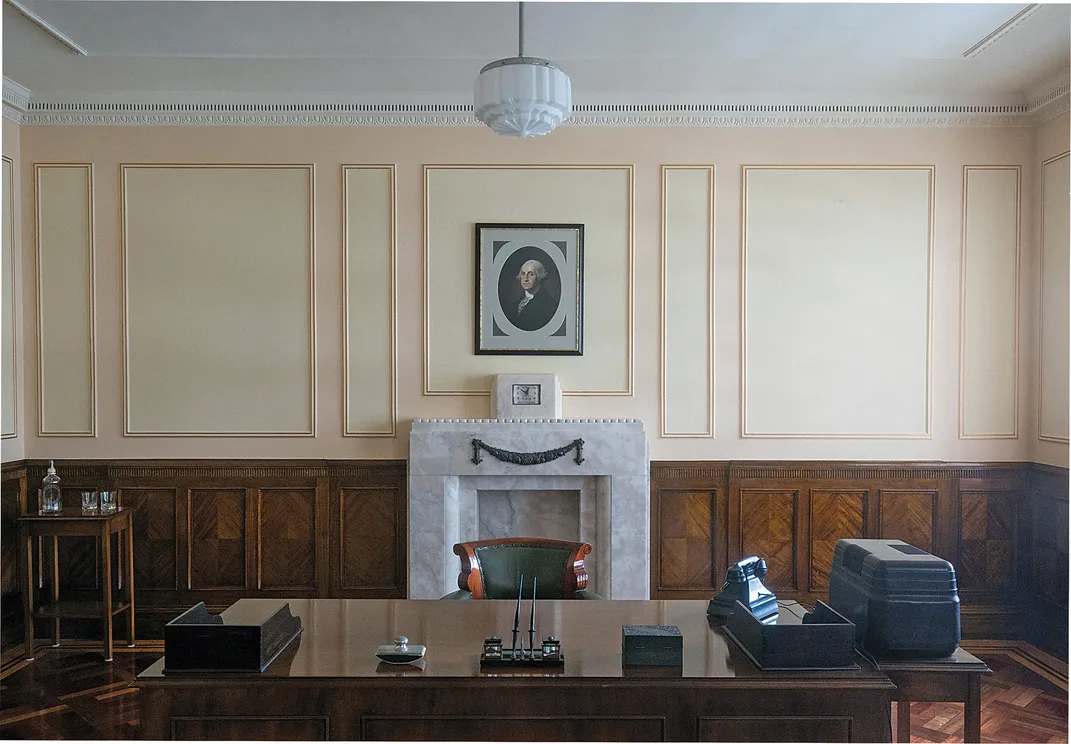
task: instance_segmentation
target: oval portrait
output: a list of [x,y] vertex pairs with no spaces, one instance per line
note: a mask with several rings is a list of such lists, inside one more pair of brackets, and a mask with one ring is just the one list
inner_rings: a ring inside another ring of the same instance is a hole
[[535,246],[523,246],[515,251],[503,262],[501,272],[498,278],[498,297],[503,312],[511,324],[524,331],[535,331],[543,328],[552,320],[558,309],[561,298],[561,278],[556,264],[545,251]]

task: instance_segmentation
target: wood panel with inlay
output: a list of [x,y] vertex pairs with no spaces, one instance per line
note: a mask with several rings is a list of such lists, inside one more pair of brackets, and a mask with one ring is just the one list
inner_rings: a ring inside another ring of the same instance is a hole
[[121,494],[124,506],[132,511],[134,555],[135,586],[138,593],[157,591],[175,591],[179,589],[177,532],[178,516],[178,491],[173,488],[123,488]]
[[658,536],[657,543],[658,589],[694,589],[711,590],[719,578],[715,574],[713,536],[715,532],[715,520],[717,492],[701,491],[688,491],[678,492],[663,490],[659,492]]
[[316,588],[316,489],[273,489],[259,489],[257,506],[258,542],[258,589],[292,590],[301,594],[314,592]]
[[938,493],[934,491],[902,491],[882,488],[878,493],[879,518],[878,523],[878,537],[882,539],[898,539],[931,553],[934,552],[937,499]]
[[17,557],[15,545],[16,539],[15,519],[21,512],[22,481],[17,473],[12,473],[10,478],[5,471],[5,476],[0,487],[0,593],[4,597],[8,597],[19,591],[18,571],[16,567]]
[[866,534],[866,511],[868,495],[866,491],[826,491],[810,490],[810,553],[809,590],[827,590],[829,586],[829,575],[832,568],[835,545],[838,540],[848,538],[863,538]]
[[756,555],[765,558],[768,570],[764,583],[771,589],[798,589],[796,574],[796,528],[798,491],[772,491],[745,489],[740,489],[740,540],[742,555],[747,556]]
[[405,593],[396,557],[400,542],[405,539],[401,532],[398,516],[399,489],[370,487],[347,487],[341,489],[338,498],[338,507],[340,531],[338,572],[341,591],[365,591],[381,588],[393,590],[401,589],[404,597]]
[[960,491],[960,540],[958,560],[956,564],[958,583],[961,589],[1000,592],[1010,590],[1015,573],[1015,538],[1018,531],[1015,500],[1015,494],[1008,492],[974,492]]
[[191,489],[188,498],[188,556],[190,589],[202,590],[247,589],[246,522],[246,489]]
[[1068,478],[1066,473],[1061,474],[1039,469],[1033,475],[1032,481],[1033,509],[1033,585],[1038,596],[1062,608],[1068,607],[1069,525]]

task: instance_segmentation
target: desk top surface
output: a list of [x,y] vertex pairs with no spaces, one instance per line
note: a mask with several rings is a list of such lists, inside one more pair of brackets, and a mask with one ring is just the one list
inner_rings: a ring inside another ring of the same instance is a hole
[[[536,647],[546,635],[560,638],[565,667],[557,672],[501,670],[481,673],[479,659],[485,636],[500,636],[509,649],[517,602],[509,600],[356,600],[334,599],[242,599],[222,614],[228,624],[243,624],[242,620],[260,617],[288,601],[293,614],[301,618],[302,634],[263,672],[252,678],[382,678],[412,676],[426,678],[476,678],[496,676],[607,678],[675,676],[739,684],[742,678],[761,686],[763,682],[819,684],[836,682],[837,686],[890,687],[889,679],[868,662],[858,656],[859,670],[762,672],[721,631],[719,622],[708,620],[706,600],[609,600],[599,601],[537,600],[535,609]],[[622,625],[668,625],[680,628],[683,642],[683,667],[670,676],[663,668],[621,666]],[[391,643],[399,635],[427,648],[424,670],[381,663],[375,654],[378,645]],[[138,676],[149,684],[186,684],[206,677],[164,676],[162,658]],[[797,623],[804,610],[795,602],[784,602],[780,612],[787,622]],[[527,646],[531,601],[521,603],[520,637]]]

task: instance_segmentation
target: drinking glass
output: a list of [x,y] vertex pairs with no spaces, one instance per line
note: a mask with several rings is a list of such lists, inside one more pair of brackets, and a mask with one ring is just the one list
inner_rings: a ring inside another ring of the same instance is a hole
[[98,513],[100,509],[97,491],[82,491],[81,498],[82,513],[88,515],[94,515]]
[[117,511],[117,491],[102,491],[99,493],[100,497],[100,512],[103,514],[110,514]]

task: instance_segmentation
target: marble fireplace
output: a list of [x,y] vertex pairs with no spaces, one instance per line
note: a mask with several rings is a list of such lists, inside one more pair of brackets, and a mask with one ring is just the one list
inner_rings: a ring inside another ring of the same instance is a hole
[[[650,587],[649,447],[641,421],[630,419],[415,419],[409,447],[409,599],[436,599],[456,589],[460,563],[451,546],[458,542],[499,537],[540,536],[591,542],[593,550],[586,562],[590,578],[589,589],[611,599],[647,599]],[[542,453],[568,446],[582,439],[582,462],[578,463],[576,446],[554,460],[533,464],[519,464],[499,459],[488,450],[510,453]],[[472,440],[480,440],[486,447],[476,449]]]

